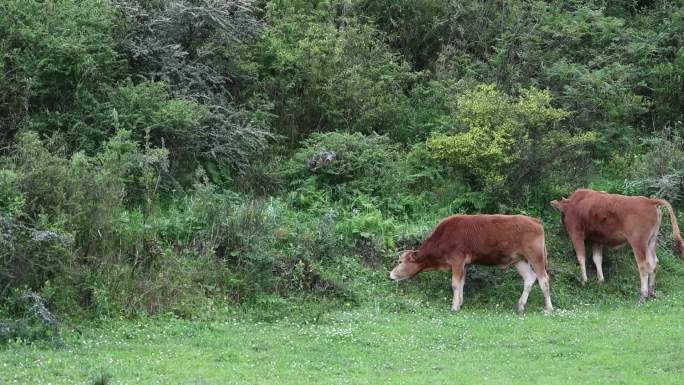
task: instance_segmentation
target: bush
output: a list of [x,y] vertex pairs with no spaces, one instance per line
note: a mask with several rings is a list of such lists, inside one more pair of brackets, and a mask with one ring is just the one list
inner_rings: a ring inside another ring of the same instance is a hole
[[386,136],[373,134],[369,135],[334,132],[325,134],[315,133],[304,141],[302,147],[282,167],[280,173],[293,191],[290,195],[293,202],[301,207],[316,207],[316,201],[326,202],[328,196],[333,200],[342,200],[352,205],[357,196],[367,196],[387,208],[393,205],[393,200],[398,200],[409,188],[412,178],[406,153]]
[[26,287],[38,291],[42,289],[44,284],[52,279],[60,279],[71,274],[76,263],[75,255],[71,253],[71,249],[73,241],[69,235],[48,230],[41,230],[25,225],[4,217],[0,217],[0,299],[4,298],[15,288]]
[[[24,286],[39,292],[49,279],[70,286],[74,290],[64,289],[63,295],[77,291],[90,270],[96,270],[102,265],[118,261],[122,254],[136,248],[136,244],[120,244],[119,215],[126,203],[139,204],[146,213],[154,202],[160,173],[165,169],[166,149],[140,148],[131,140],[129,131],[119,131],[105,146],[102,152],[92,157],[80,152],[68,157],[54,141],[41,141],[34,132],[22,133],[12,156],[6,159],[8,169],[3,173],[2,191],[7,191],[8,184],[15,192],[2,201],[2,207],[11,215],[3,219],[8,235],[4,238],[2,276],[3,290]],[[66,307],[73,305],[69,300],[79,302],[78,298],[62,298]]]
[[386,134],[396,140],[406,141],[413,135],[408,118],[411,111],[410,101],[405,92],[420,75],[413,72],[405,61],[389,49],[384,42],[384,36],[371,26],[351,16],[346,16],[335,21],[336,4],[320,3],[312,6],[277,1],[269,3],[267,10],[267,20],[271,25],[250,50],[251,58],[256,64],[257,74],[264,85],[264,89],[274,102],[276,132],[287,137],[292,145],[312,132],[343,131]]
[[25,125],[48,135],[58,131],[63,132],[72,147],[92,152],[106,137],[111,127],[93,127],[88,117],[78,111],[82,105],[90,105],[102,96],[104,87],[122,77],[121,62],[111,33],[114,23],[113,13],[108,1],[94,0],[85,2],[72,0],[56,2],[9,0],[0,3],[0,46],[5,53],[11,53],[2,58],[0,82],[0,117],[6,130],[2,139],[11,139],[18,129]]
[[19,187],[19,175],[11,169],[0,169],[0,216],[11,220],[13,219],[22,213],[25,205],[25,199]]
[[243,90],[252,81],[249,71],[236,54],[244,44],[253,40],[260,33],[262,25],[256,15],[261,11],[252,0],[244,0],[227,2],[212,0],[151,3],[139,0],[118,0],[113,3],[120,17],[116,35],[119,39],[119,49],[128,60],[129,70],[136,84],[123,86],[112,91],[107,109],[117,108],[124,129],[145,128],[150,130],[155,143],[159,145],[163,137],[173,159],[181,164],[174,165],[174,174],[183,177],[184,182],[192,179],[192,172],[200,162],[211,162],[233,172],[245,169],[254,157],[261,154],[271,138],[268,125],[272,117],[270,102],[264,99],[260,93]]
[[59,332],[59,323],[56,316],[50,312],[45,301],[38,293],[27,290],[21,291],[17,290],[12,293],[4,307],[10,310],[11,319],[0,319],[0,344],[11,342],[30,342],[38,340],[47,340],[53,342],[61,343]]
[[683,199],[684,185],[684,153],[682,149],[684,145],[684,139],[679,135],[677,130],[664,130],[660,135],[642,139],[642,146],[645,150],[643,154],[635,158],[624,187],[625,193],[632,195],[654,195],[675,203]]
[[581,149],[595,140],[593,133],[575,135],[555,125],[569,114],[565,111],[551,106],[551,96],[548,92],[535,89],[524,90],[518,98],[513,98],[501,92],[494,85],[480,85],[461,93],[454,102],[455,120],[444,120],[441,129],[451,133],[436,133],[426,142],[427,148],[434,158],[447,161],[468,175],[476,188],[491,193],[498,190],[504,192],[503,197],[510,199],[511,187],[519,188],[521,184],[531,185],[537,183],[555,166],[581,160]]

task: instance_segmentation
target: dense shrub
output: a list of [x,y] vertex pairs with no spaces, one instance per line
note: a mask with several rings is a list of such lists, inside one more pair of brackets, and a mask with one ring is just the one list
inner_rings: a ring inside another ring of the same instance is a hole
[[[9,315],[13,317],[5,319],[0,318],[0,344],[11,342],[31,342],[37,340],[47,340],[57,344],[61,343],[59,332],[59,322],[57,318],[48,308],[46,302],[38,293],[27,290],[22,291],[16,290],[8,296],[3,295],[3,310],[7,308]],[[0,310],[0,317],[5,314]]]
[[405,1],[381,2],[365,0],[355,2],[355,10],[359,17],[370,18],[378,28],[384,32],[391,47],[404,55],[414,68],[421,70],[435,67],[441,52],[447,47],[457,51],[460,57],[469,61],[476,61],[493,54],[492,50],[496,43],[497,35],[501,33],[499,26],[517,16],[516,5],[511,3],[485,2],[470,0],[456,2],[447,0],[439,1]]
[[633,161],[632,168],[624,187],[626,194],[653,195],[675,202],[681,201],[684,185],[684,142],[677,130],[668,131],[663,131],[663,134],[649,138],[644,138],[642,144],[645,149],[644,153]]
[[47,134],[61,131],[75,148],[91,150],[97,147],[106,137],[110,127],[92,126],[92,121],[81,113],[87,104],[91,104],[100,98],[106,85],[111,84],[122,76],[121,60],[115,49],[115,43],[111,34],[115,22],[109,2],[97,0],[89,1],[67,1],[53,2],[9,0],[0,3],[0,47],[4,53],[0,66],[0,121],[4,127],[0,140],[9,140],[22,125]]
[[303,207],[316,207],[320,204],[325,204],[327,198],[352,203],[360,194],[379,199],[386,205],[400,193],[406,193],[412,181],[406,152],[398,145],[385,136],[373,134],[365,135],[358,133],[349,134],[336,132],[322,134],[316,133],[303,142],[302,146],[282,168],[281,174],[293,192],[291,196],[294,203]]
[[92,157],[80,152],[68,156],[53,142],[41,141],[35,133],[28,132],[20,135],[14,153],[7,161],[8,170],[4,172],[3,185],[9,182],[15,194],[5,195],[1,206],[8,212],[3,250],[2,282],[4,290],[26,286],[38,292],[50,280],[73,284],[84,278],[83,266],[95,268],[101,264],[118,260],[120,254],[112,252],[121,247],[118,231],[119,215],[127,201],[137,202],[145,209],[151,205],[161,170],[165,167],[166,150],[149,148],[144,150],[131,140],[129,131],[121,131],[109,141],[102,152]]
[[258,75],[264,84],[265,90],[273,99],[275,106],[277,132],[287,137],[293,144],[311,132],[343,130],[367,133],[375,132],[385,134],[397,139],[406,140],[411,134],[407,116],[410,112],[410,102],[405,93],[417,76],[404,61],[386,46],[380,33],[352,17],[344,17],[339,23],[330,19],[330,6],[322,3],[314,10],[299,9],[301,5],[273,2],[268,9],[267,16],[272,25],[255,46],[252,54],[257,65]]
[[[123,103],[122,110],[117,110],[120,116],[128,115],[135,118],[135,126],[150,129],[157,143],[164,138],[175,159],[182,162],[174,171],[189,180],[198,160],[212,162],[232,171],[243,169],[253,156],[262,153],[271,136],[266,125],[271,117],[269,104],[259,94],[243,90],[251,80],[248,70],[235,53],[242,45],[256,37],[261,29],[261,23],[256,16],[260,9],[250,0],[225,2],[212,0],[152,3],[136,0],[118,0],[114,2],[119,17],[118,29],[119,49],[128,61],[130,72],[134,79],[143,78],[146,82],[113,91],[111,108],[116,108]],[[244,92],[246,104],[237,105],[236,100]],[[133,128],[122,124],[127,129]]]
[[521,183],[535,184],[561,162],[576,161],[581,153],[576,151],[594,140],[593,134],[574,135],[558,126],[558,122],[569,114],[565,111],[551,106],[551,95],[547,92],[534,89],[524,90],[518,98],[512,98],[498,90],[492,85],[482,85],[461,93],[454,102],[455,115],[453,120],[443,122],[446,133],[438,133],[427,140],[427,148],[435,158],[446,160],[470,175],[476,187],[491,192],[513,186],[519,188]]

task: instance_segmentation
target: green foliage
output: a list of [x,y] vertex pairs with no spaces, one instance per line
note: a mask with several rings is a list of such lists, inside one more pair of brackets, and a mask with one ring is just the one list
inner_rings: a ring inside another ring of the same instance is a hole
[[121,77],[121,62],[111,35],[114,19],[109,2],[100,0],[51,2],[10,0],[0,4],[0,49],[5,53],[0,68],[0,118],[5,129],[0,140],[8,140],[24,125],[47,134],[61,130],[78,149],[91,150],[105,138],[105,129],[89,125],[88,118],[73,110],[80,110],[101,96],[103,87]]
[[684,186],[684,142],[677,129],[668,132],[664,130],[663,134],[649,138],[644,138],[642,144],[645,149],[643,155],[639,156],[634,160],[629,177],[624,186],[625,193],[629,194],[654,195],[675,202],[681,200]]
[[[120,247],[119,214],[127,201],[145,201],[149,208],[160,171],[165,168],[167,150],[147,147],[144,152],[131,140],[129,131],[119,131],[105,146],[102,152],[92,157],[79,152],[67,158],[53,143],[41,141],[36,134],[29,132],[20,135],[14,155],[9,160],[8,175],[14,175],[13,187],[20,199],[14,198],[10,203],[23,200],[24,204],[12,214],[16,222],[10,220],[6,225],[16,233],[5,240],[2,271],[4,290],[25,285],[39,292],[49,279],[78,287],[80,281],[88,277],[90,271],[119,258],[110,251]],[[62,298],[62,306],[71,307],[70,299]],[[61,294],[67,295],[71,292],[65,289]],[[137,197],[131,192],[138,192],[142,195]],[[73,238],[73,244],[64,240]],[[136,245],[126,245],[132,249]]]
[[59,322],[55,316],[48,309],[44,299],[37,293],[27,290],[14,290],[10,295],[3,299],[4,304],[14,319],[0,320],[0,345],[8,343],[24,343],[42,340],[47,340],[58,345],[61,341],[59,333]]
[[378,243],[385,248],[393,249],[395,245],[394,241],[394,237],[396,233],[397,225],[389,218],[385,218],[382,212],[378,210],[368,203],[366,203],[362,210],[356,210],[353,216],[338,224],[337,231],[343,234],[348,234],[353,238],[369,240]]
[[416,78],[406,63],[385,45],[381,35],[371,27],[354,18],[344,17],[341,26],[327,16],[325,5],[315,12],[302,10],[274,1],[269,8],[267,15],[272,25],[263,35],[261,40],[256,44],[252,53],[265,88],[275,101],[276,125],[278,132],[295,141],[311,132],[341,130],[369,133],[373,132],[384,133],[399,139],[406,139],[409,134],[406,115],[410,112],[409,101],[404,92]]
[[440,37],[448,27],[444,21],[451,5],[446,1],[429,1],[395,1],[391,2],[359,1],[355,3],[356,13],[363,16],[372,18],[381,30],[386,33],[391,47],[402,53],[416,69],[423,69],[432,63],[440,49],[442,41]]
[[[181,164],[174,167],[173,173],[182,177],[187,183],[199,161],[216,164],[230,171],[241,171],[257,155],[262,152],[271,136],[267,124],[271,118],[271,103],[258,92],[243,89],[241,85],[250,83],[249,63],[243,63],[235,53],[246,42],[251,41],[262,27],[256,16],[259,10],[252,1],[178,1],[155,4],[139,0],[120,0],[115,3],[119,14],[117,35],[122,53],[128,58],[130,72],[134,79],[144,78],[146,82],[113,90],[111,97],[113,106],[107,105],[107,109],[121,107],[117,111],[119,116],[133,118],[135,122],[123,121],[121,128],[132,129],[124,123],[132,123],[137,127],[144,126],[151,129],[153,140],[164,138],[174,160]],[[244,93],[244,104],[238,105],[235,100]]]
[[167,84],[161,83],[144,82],[137,85],[120,86],[110,90],[108,94],[109,101],[101,115],[109,115],[115,128],[124,128],[131,131],[131,136],[138,144],[148,140],[152,145],[166,147],[172,155],[172,172],[177,173],[184,163],[191,162],[188,158],[190,154],[198,154],[207,150],[208,134],[203,128],[210,121],[210,113],[207,107],[192,100],[173,98]]
[[386,34],[389,45],[403,55],[418,70],[430,69],[434,70],[441,65],[440,57],[444,51],[449,51],[463,61],[455,70],[469,72],[467,67],[492,54],[492,48],[498,40],[502,25],[508,25],[515,17],[516,4],[501,2],[485,2],[473,0],[457,1],[442,0],[436,1],[409,1],[403,0],[388,2],[362,0],[354,2],[354,10],[359,17],[370,18],[375,25]]
[[2,169],[0,172],[0,216],[11,220],[24,211],[25,199],[19,188],[19,175],[15,172],[9,169]]
[[405,161],[406,156],[399,145],[393,142],[386,136],[372,134],[367,136],[360,133],[349,134],[338,132],[321,134],[313,134],[303,142],[302,146],[283,167],[281,172],[284,178],[294,190],[293,199],[301,204],[306,204],[311,198],[311,189],[328,192],[335,199],[346,199],[349,203],[356,196],[363,194],[382,199],[389,199],[408,187],[412,179]]
[[173,149],[181,145],[177,142],[184,142],[189,139],[193,131],[198,130],[203,120],[207,118],[209,113],[206,107],[190,100],[172,99],[168,86],[164,83],[145,82],[135,85],[121,86],[110,91],[109,99],[116,118],[115,124],[135,133],[138,141],[142,141],[146,131],[150,132],[151,137],[159,141],[164,138],[165,143],[174,143]]
[[[91,0],[29,1],[7,0],[0,4],[0,228],[0,315],[17,318],[7,299],[25,289],[41,295],[50,310],[99,318],[164,313],[190,318],[236,303],[260,320],[276,320],[301,310],[304,322],[320,322],[329,306],[349,307],[369,300],[376,309],[409,312],[450,293],[443,274],[420,276],[412,289],[387,285],[385,276],[399,249],[417,246],[440,219],[455,213],[505,212],[544,216],[550,200],[584,186],[630,194],[659,195],[679,204],[682,196],[682,154],[684,7],[681,1],[534,1],[530,2],[311,0],[226,1],[210,0]],[[585,297],[600,304],[631,298],[634,286],[632,258],[607,259],[606,270],[613,278],[604,288],[576,286],[576,266],[556,216],[545,223],[556,297],[560,306],[577,306]],[[469,270],[468,297],[486,307],[504,302],[520,290],[517,276],[482,268]],[[661,259],[666,281],[681,276],[681,267],[666,254]]]
[[[427,148],[435,158],[445,160],[471,175],[477,185],[490,192],[502,188],[524,175],[529,175],[529,169],[541,167],[541,163],[553,161],[551,155],[555,149],[572,146],[581,146],[594,140],[594,136],[590,133],[582,135],[572,135],[555,127],[559,121],[568,116],[568,112],[551,106],[551,96],[549,92],[532,89],[524,90],[518,98],[512,98],[498,90],[492,85],[482,85],[466,91],[456,97],[454,108],[456,112],[452,122],[442,122],[454,125],[443,127],[442,130],[457,131],[453,134],[439,133],[428,139]],[[528,183],[537,181],[527,179]]]
[[[684,106],[684,48],[680,48],[672,55],[674,60],[656,64],[653,68],[651,76],[654,94],[652,106],[655,110],[654,117],[660,122],[671,125],[681,121],[684,111],[681,106]],[[684,11],[681,11],[680,19],[684,24]]]

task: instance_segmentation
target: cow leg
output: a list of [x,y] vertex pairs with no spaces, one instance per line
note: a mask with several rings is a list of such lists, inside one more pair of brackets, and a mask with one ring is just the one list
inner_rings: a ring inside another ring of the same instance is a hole
[[581,274],[581,281],[582,285],[586,284],[587,280],[586,268],[585,263],[585,250],[584,237],[579,235],[571,236],[571,240],[576,253],[577,260],[580,266]]
[[647,269],[642,267],[643,266],[639,266],[640,280],[640,291],[639,304],[643,304],[648,296],[649,293],[648,288],[649,274]]
[[544,297],[544,314],[550,314],[553,310],[552,303],[550,297],[550,289],[549,278],[546,269],[545,249],[542,245],[542,249],[538,252],[532,255],[528,260],[535,273]]
[[518,261],[515,265],[518,272],[522,278],[524,286],[522,294],[518,302],[518,312],[522,313],[524,311],[530,291],[533,285],[536,280],[536,275],[532,269],[527,261]]
[[465,263],[464,259],[457,259],[452,265],[452,285],[453,295],[452,306],[452,310],[456,312],[460,310],[460,307],[463,301],[463,290],[465,279]]
[[460,304],[458,305],[462,306],[463,305],[464,297],[464,288],[466,272],[464,267],[463,274],[463,278],[461,279],[460,288],[459,286],[460,300]]
[[648,287],[648,296],[652,298],[656,298],[655,283],[655,271],[651,274],[649,274]]
[[639,302],[640,304],[644,303],[649,294],[649,276],[654,273],[654,267],[648,257],[648,240],[644,239],[639,239],[641,240],[630,241],[630,246],[631,244],[634,253],[640,276],[640,295]]
[[544,314],[550,314],[553,310],[552,303],[550,297],[550,289],[549,278],[544,265],[543,261],[537,263],[533,263],[534,269],[535,272],[544,297]]
[[648,281],[648,296],[655,298],[655,280],[657,265],[658,261],[656,253],[656,249],[657,231],[651,237],[648,244],[647,255],[648,261],[652,264],[652,268],[653,272],[649,274]]
[[553,308],[550,297],[550,287],[548,275],[545,270],[543,276],[538,276],[539,283],[542,290],[544,296],[544,300],[545,304],[544,311],[545,314],[550,314],[553,310]]
[[599,282],[604,282],[604,278],[602,268],[602,253],[603,245],[595,243],[594,243],[592,247],[593,255],[593,260],[596,267],[597,273],[597,277]]

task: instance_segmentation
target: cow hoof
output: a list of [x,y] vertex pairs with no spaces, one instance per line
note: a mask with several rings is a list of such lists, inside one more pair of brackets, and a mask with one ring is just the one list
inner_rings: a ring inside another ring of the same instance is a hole
[[452,306],[451,309],[452,312],[458,312],[460,311],[460,307],[456,307]]
[[553,308],[545,308],[544,311],[544,315],[551,315],[553,312]]
[[598,279],[599,284],[603,284],[604,283],[604,279]]
[[639,300],[638,301],[638,306],[644,305],[645,302],[647,297],[645,296],[640,296]]
[[525,304],[518,302],[517,306],[517,310],[518,314],[520,314],[524,313],[525,309]]

